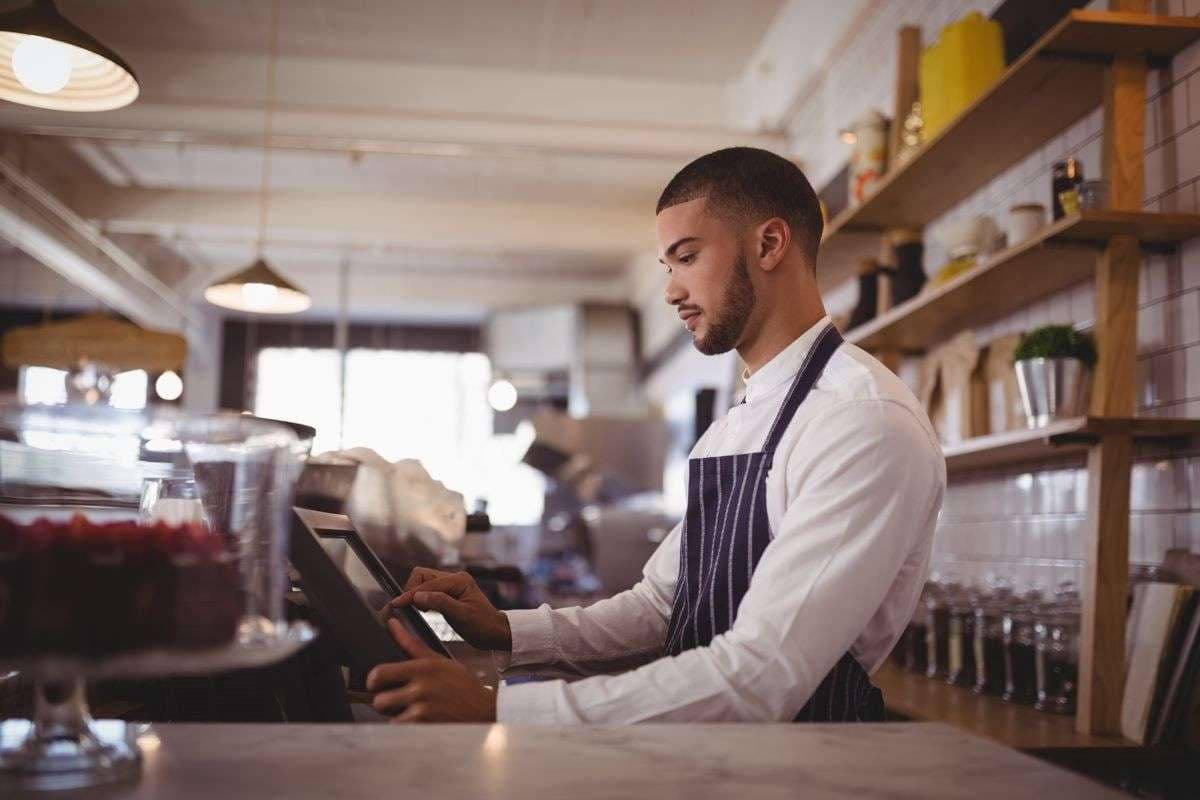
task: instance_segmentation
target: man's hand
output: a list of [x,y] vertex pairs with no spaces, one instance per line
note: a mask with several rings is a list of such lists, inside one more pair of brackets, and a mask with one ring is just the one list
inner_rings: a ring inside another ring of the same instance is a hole
[[375,695],[372,705],[378,712],[391,716],[392,723],[423,722],[494,722],[496,718],[496,693],[476,681],[463,666],[435,653],[393,618],[388,621],[388,628],[397,642],[412,658],[407,661],[378,665],[367,676],[367,688]]
[[493,606],[470,575],[464,572],[451,573],[419,567],[413,569],[406,583],[404,593],[390,602],[389,607],[394,608],[410,604],[419,609],[440,612],[455,631],[468,643],[477,649],[512,651],[511,631],[507,617]]

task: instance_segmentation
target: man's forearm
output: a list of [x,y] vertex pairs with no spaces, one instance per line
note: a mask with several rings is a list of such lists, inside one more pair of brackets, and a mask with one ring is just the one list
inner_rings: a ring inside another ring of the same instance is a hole
[[647,589],[639,586],[586,608],[553,609],[545,605],[537,609],[505,612],[510,627],[511,653],[498,653],[497,666],[504,672],[581,676],[630,669],[660,656],[668,619],[662,608],[646,595]]

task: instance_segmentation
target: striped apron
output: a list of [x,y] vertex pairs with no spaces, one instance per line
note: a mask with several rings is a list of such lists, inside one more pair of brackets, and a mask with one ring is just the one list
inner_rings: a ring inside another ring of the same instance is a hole
[[[676,655],[692,648],[705,646],[732,627],[738,606],[749,587],[754,570],[772,537],[766,507],[766,480],[776,448],[793,417],[843,339],[831,324],[820,333],[790,388],[760,452],[690,459],[689,466],[688,504],[680,549],[680,567],[664,654]],[[802,722],[883,721],[883,696],[861,666],[848,651],[841,657],[794,719]]]

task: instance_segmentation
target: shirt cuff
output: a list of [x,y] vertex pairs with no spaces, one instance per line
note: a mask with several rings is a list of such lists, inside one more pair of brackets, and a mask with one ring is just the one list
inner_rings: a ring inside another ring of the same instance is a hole
[[557,697],[562,681],[548,681],[525,683],[511,685],[502,682],[498,688],[497,703],[497,722],[505,724],[549,725],[567,724],[568,720],[559,719]]
[[511,653],[494,652],[493,656],[497,669],[502,673],[510,668],[524,665],[553,663],[558,660],[550,608],[547,604],[536,609],[504,611],[509,621],[512,645]]

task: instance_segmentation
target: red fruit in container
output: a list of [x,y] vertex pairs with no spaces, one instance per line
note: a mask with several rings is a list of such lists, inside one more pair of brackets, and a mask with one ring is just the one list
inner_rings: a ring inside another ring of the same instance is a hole
[[79,514],[62,523],[42,518],[23,526],[0,515],[0,655],[52,652],[94,656],[152,647],[216,647],[231,641],[243,608],[241,583],[236,561],[225,549],[221,538],[197,524],[144,526],[131,521],[96,524]]

